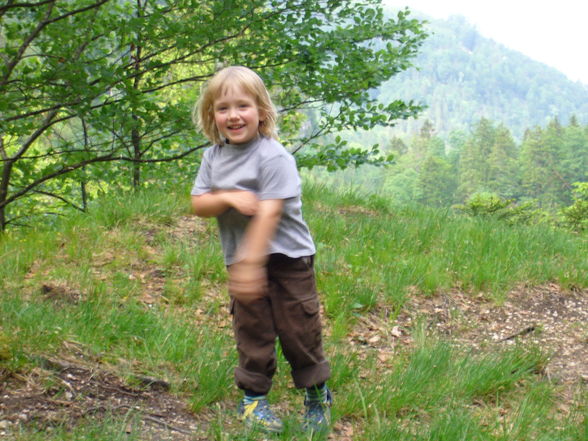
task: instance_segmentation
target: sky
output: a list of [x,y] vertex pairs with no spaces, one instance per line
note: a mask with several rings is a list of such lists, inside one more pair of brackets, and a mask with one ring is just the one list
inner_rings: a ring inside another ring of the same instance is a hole
[[401,8],[406,6],[413,10],[421,12],[433,18],[446,18],[452,15],[462,15],[484,36],[492,39],[510,48],[557,69],[574,81],[580,81],[588,86],[588,1],[584,0],[446,0],[383,0],[383,4]]

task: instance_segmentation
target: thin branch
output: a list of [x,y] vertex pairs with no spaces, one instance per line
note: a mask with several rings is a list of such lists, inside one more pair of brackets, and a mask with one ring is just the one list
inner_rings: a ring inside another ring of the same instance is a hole
[[[4,225],[5,229],[10,224],[14,226],[21,227],[31,228],[31,226],[30,224],[20,223],[15,222],[15,220],[26,217],[24,216],[18,216],[20,217],[10,219],[4,223],[6,224]],[[28,217],[33,217],[31,216],[25,216]],[[50,214],[52,213],[48,213],[46,214]]]
[[327,128],[327,126],[325,126],[307,138],[296,147],[291,153],[293,155],[295,154],[303,148],[309,142],[314,139],[322,135],[323,133]]
[[17,152],[11,159],[15,160],[21,157],[28,149],[39,136],[52,125],[55,123],[51,121],[57,113],[59,111],[56,109],[48,114],[45,118],[43,122],[37,130],[30,136],[28,140],[23,143],[20,148]]
[[[332,126],[327,125],[323,126],[320,130],[311,135],[302,142],[292,151],[292,154],[295,154],[305,146],[309,142],[314,139],[315,139],[320,136]],[[335,119],[338,119],[343,112],[340,108],[337,117],[336,115]]]
[[83,130],[84,148],[85,151],[92,151],[89,147],[90,144],[89,139],[88,130],[85,118],[82,117],[81,120]]
[[9,160],[7,153],[4,146],[4,137],[2,136],[0,136],[0,156],[2,161],[6,161]]
[[11,63],[8,63],[5,76],[0,83],[0,86],[4,86],[9,77],[16,66],[22,58],[21,58],[25,51],[31,43],[37,36],[40,32],[46,25],[46,19],[50,16],[54,6],[55,0],[53,0],[49,3],[52,3],[46,12],[45,16],[45,20],[39,23],[29,36],[25,39]]
[[207,75],[199,75],[191,77],[181,79],[148,89],[141,90],[141,93],[149,93],[157,91],[165,88],[184,83],[196,81],[200,80],[204,80],[211,77],[212,73]]
[[[90,152],[97,153],[103,151],[98,149],[70,149],[72,150],[55,151],[37,155],[25,156],[24,155],[19,158],[19,160],[34,160],[53,157],[53,156],[57,156],[70,153],[77,153]],[[11,158],[7,158],[5,159],[0,159],[0,163],[1,162],[15,161]]]
[[35,8],[43,5],[49,3],[56,1],[54,0],[49,0],[41,1],[37,3],[14,3],[13,4],[14,0],[9,0],[7,4],[3,6],[0,6],[0,16],[4,14],[7,10],[14,8],[21,7]]
[[323,101],[322,97],[321,99],[310,99],[302,101],[294,105],[288,107],[284,107],[279,110],[278,109],[278,113],[285,113],[290,111],[299,109],[303,106],[307,104],[311,104],[318,103]]
[[65,166],[61,169],[42,177],[31,183],[12,195],[4,201],[0,201],[0,208],[6,206],[35,188],[36,187],[45,182],[60,176],[74,171],[85,166],[93,163],[106,162],[121,161],[141,163],[147,163],[170,162],[183,158],[194,152],[210,145],[209,143],[205,143],[187,150],[187,151],[166,158],[150,159],[136,159],[131,157],[107,155],[94,158],[82,161],[76,164]]
[[156,138],[150,140],[149,143],[150,146],[162,140],[178,134],[183,133],[184,130],[179,129],[177,130],[172,130],[163,135],[160,136]]
[[100,0],[95,3],[79,9],[71,11],[48,21],[46,24],[50,24],[76,14],[82,13],[92,9],[98,8],[109,1],[111,0]]
[[33,190],[32,192],[36,194],[41,194],[43,195],[52,197],[62,201],[76,209],[83,212],[85,211],[84,209],[78,206],[74,203],[61,196],[51,192],[39,190]]

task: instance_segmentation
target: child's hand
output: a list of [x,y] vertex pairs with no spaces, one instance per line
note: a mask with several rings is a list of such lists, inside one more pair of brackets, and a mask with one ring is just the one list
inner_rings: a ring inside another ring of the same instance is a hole
[[227,198],[227,202],[234,208],[242,214],[248,216],[253,216],[257,213],[259,201],[256,195],[252,192],[242,190],[244,191],[231,191],[226,193],[225,196]]
[[238,300],[244,303],[248,303],[264,296],[267,290],[267,276],[264,264],[250,263],[242,261],[229,266],[229,293]]

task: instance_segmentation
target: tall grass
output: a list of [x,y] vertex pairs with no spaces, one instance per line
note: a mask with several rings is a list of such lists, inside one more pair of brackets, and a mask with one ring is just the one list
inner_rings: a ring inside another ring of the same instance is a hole
[[432,294],[457,288],[474,293],[482,292],[499,300],[519,283],[542,284],[548,282],[560,283],[564,288],[588,286],[588,241],[585,237],[543,226],[510,226],[493,219],[474,219],[456,216],[445,210],[436,210],[420,207],[389,207],[380,211],[385,202],[371,195],[366,201],[366,205],[357,205],[372,211],[351,210],[355,204],[362,204],[361,195],[350,196],[349,191],[339,200],[338,193],[320,186],[306,188],[305,192],[309,222],[318,244],[317,262],[319,273],[323,274],[320,287],[325,293],[329,312],[352,309],[360,304],[369,309],[378,301],[401,306],[409,290]]

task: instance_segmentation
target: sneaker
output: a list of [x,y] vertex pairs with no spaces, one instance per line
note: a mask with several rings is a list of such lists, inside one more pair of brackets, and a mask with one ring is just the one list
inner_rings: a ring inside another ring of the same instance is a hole
[[319,432],[324,433],[328,432],[331,421],[331,416],[332,396],[330,391],[327,387],[326,391],[326,395],[324,399],[315,399],[309,398],[308,394],[306,395],[304,403],[306,409],[304,417],[303,430],[308,432],[317,433]]
[[266,398],[263,397],[258,399],[250,400],[243,399],[239,404],[238,409],[238,413],[240,418],[247,426],[255,428],[268,433],[280,433],[283,429],[283,423],[272,411]]

